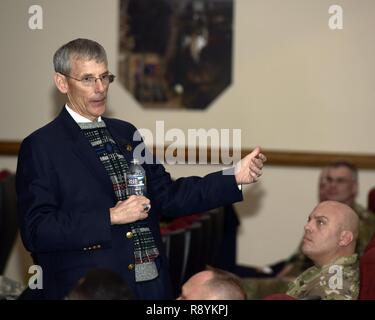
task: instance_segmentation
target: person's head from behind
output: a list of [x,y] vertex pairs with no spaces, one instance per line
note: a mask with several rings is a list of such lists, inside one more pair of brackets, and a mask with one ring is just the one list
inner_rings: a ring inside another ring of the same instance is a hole
[[325,179],[324,196],[325,196],[323,200],[329,200],[341,202],[346,204],[350,206],[353,206],[356,197],[358,193],[358,175],[357,168],[350,163],[343,161],[337,161],[329,165],[326,169]]
[[178,300],[246,300],[246,294],[242,286],[239,278],[235,275],[229,272],[222,270],[209,267],[209,268],[194,275],[183,285],[181,294],[178,298]]
[[314,261],[315,265],[322,266],[332,262],[341,257],[352,255],[355,251],[356,241],[358,234],[358,226],[359,222],[357,214],[348,205],[334,201],[325,201],[318,204],[309,216],[308,221],[304,228],[304,233],[302,249],[304,254]]
[[72,300],[133,300],[134,296],[126,282],[116,273],[110,270],[102,268],[91,269],[83,278],[81,278],[75,288],[68,295],[67,299]]
[[81,115],[93,121],[103,114],[106,109],[108,87],[115,77],[109,73],[106,53],[103,47],[97,42],[87,39],[76,39],[65,44],[56,51],[53,58],[55,72],[54,80],[57,87],[60,92],[67,95],[69,107]]

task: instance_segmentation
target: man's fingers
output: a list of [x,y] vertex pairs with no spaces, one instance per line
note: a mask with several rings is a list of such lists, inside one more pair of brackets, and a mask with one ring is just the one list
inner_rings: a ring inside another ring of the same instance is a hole
[[257,146],[249,155],[250,158],[254,158],[258,156],[259,155],[261,150],[259,146]]
[[132,195],[126,200],[121,202],[120,204],[123,205],[133,204],[135,205],[139,203],[143,203],[147,204],[150,203],[150,200],[147,198],[143,196],[140,196]]
[[258,181],[257,180],[259,176],[260,175],[253,171],[250,171],[250,175],[253,179],[254,181]]
[[261,153],[261,149],[258,145],[253,151],[238,162],[236,166],[236,180],[237,184],[243,183],[247,184],[258,181],[259,178],[262,174],[262,170],[264,163],[267,159],[265,155]]
[[142,211],[139,216],[139,219],[136,220],[143,220],[147,218],[148,217],[148,213],[144,211]]
[[262,172],[263,171],[259,168],[253,165],[252,164],[249,168],[250,172],[254,172],[256,175],[260,175]]
[[263,162],[266,162],[267,161],[267,157],[262,153],[258,153],[260,154],[256,157],[259,159]]
[[262,160],[255,158],[254,159],[253,157],[252,162],[256,167],[261,169],[261,167],[262,169],[264,165]]

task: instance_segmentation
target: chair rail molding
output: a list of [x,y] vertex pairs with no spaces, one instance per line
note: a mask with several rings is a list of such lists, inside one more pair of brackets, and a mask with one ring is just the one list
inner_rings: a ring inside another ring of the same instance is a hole
[[[319,167],[324,166],[333,161],[338,160],[343,160],[348,161],[354,164],[359,168],[366,169],[375,169],[375,154],[342,153],[334,152],[319,152],[301,151],[279,150],[263,149],[262,151],[267,157],[267,165],[305,167]],[[19,141],[2,140],[0,143],[0,156],[17,156],[19,151],[20,145]],[[196,158],[196,163],[198,163],[199,157],[199,147],[195,150],[189,149],[188,146],[185,150],[185,163],[189,158],[189,152],[194,154]],[[222,154],[220,150],[208,148],[207,151],[207,164],[213,164],[211,160],[211,154]],[[153,147],[153,153],[159,155],[164,154],[169,146],[165,146],[162,151],[157,147]],[[243,148],[240,155],[244,156],[252,150]],[[219,158],[220,165],[222,162],[220,156]],[[168,159],[162,159],[167,162]],[[229,155],[233,152],[230,150]]]

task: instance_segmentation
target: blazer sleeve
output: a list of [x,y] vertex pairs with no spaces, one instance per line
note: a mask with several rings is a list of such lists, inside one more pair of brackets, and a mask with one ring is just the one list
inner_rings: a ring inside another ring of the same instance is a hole
[[193,176],[180,178],[175,181],[171,179],[170,174],[165,171],[164,166],[159,163],[154,158],[154,164],[146,165],[147,179],[147,185],[152,203],[162,215],[172,217],[201,212],[222,206],[228,205],[243,200],[242,191],[240,191],[235,180],[233,169],[211,173],[203,177]]
[[63,251],[82,250],[87,246],[99,244],[104,247],[110,242],[110,220],[108,208],[102,207],[90,208],[86,205],[82,207],[62,210],[57,179],[49,155],[48,146],[39,140],[28,137],[23,142],[20,149],[18,160],[16,182],[20,231],[25,247],[30,251],[36,253],[56,251]]

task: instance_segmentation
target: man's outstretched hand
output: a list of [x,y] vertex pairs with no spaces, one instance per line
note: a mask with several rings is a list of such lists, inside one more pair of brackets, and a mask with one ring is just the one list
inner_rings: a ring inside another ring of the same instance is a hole
[[237,184],[249,184],[257,181],[262,174],[262,170],[264,163],[267,159],[265,155],[261,153],[261,147],[256,147],[252,152],[243,158],[237,164],[235,170],[235,176]]

